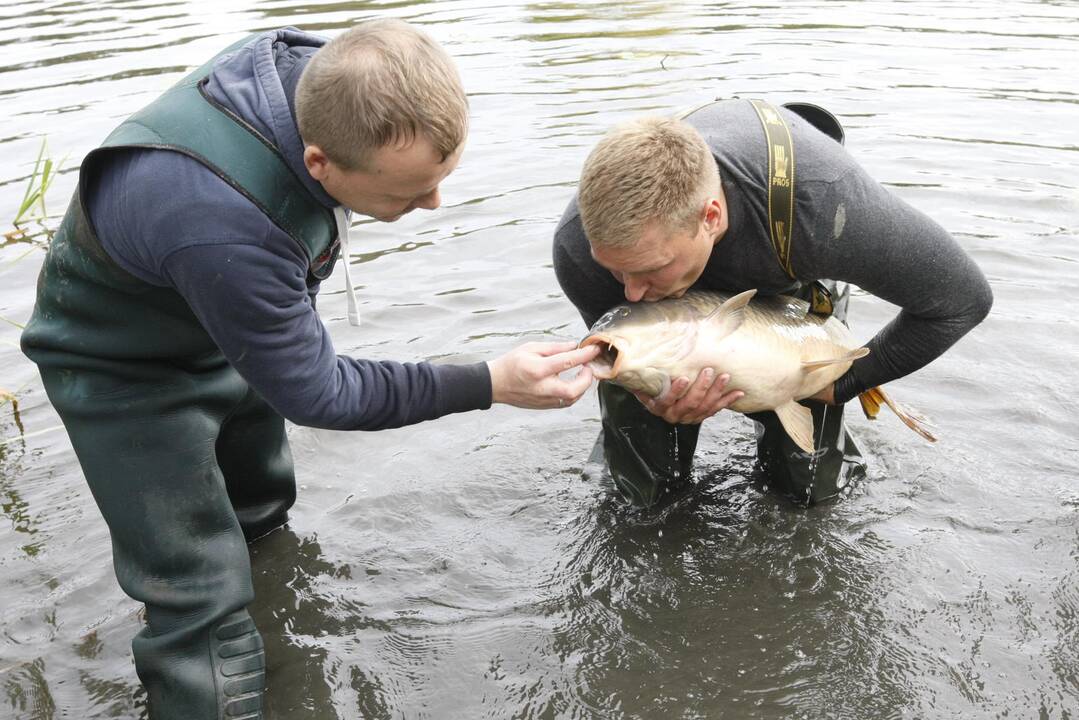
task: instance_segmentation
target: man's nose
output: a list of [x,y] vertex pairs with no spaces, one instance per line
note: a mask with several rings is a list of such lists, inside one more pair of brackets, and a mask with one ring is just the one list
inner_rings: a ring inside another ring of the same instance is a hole
[[624,287],[624,293],[628,302],[638,302],[643,298],[648,288],[647,283],[633,278],[627,278]]

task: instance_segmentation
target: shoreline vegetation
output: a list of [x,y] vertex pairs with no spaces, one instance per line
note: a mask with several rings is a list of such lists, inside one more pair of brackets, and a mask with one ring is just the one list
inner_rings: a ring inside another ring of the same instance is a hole
[[[14,265],[35,251],[46,248],[57,229],[49,224],[50,220],[46,204],[46,195],[67,157],[55,162],[49,153],[47,138],[43,136],[37,157],[30,175],[20,204],[15,216],[11,221],[12,229],[3,233],[1,248],[20,243],[29,245],[28,249],[4,265]],[[20,437],[24,432],[19,411],[18,394],[23,388],[12,391],[0,386],[0,410],[10,404]],[[24,324],[0,315],[0,321],[22,330]],[[0,442],[0,448],[7,444],[8,439]]]
[[[12,229],[3,233],[4,241],[1,247],[16,243],[32,243],[38,245],[47,245],[56,229],[47,224],[50,218],[46,205],[46,196],[49,189],[67,158],[54,161],[49,153],[47,137],[42,137],[40,148],[31,174],[28,178],[23,197],[12,223]],[[33,231],[26,226],[35,222],[39,228]],[[24,256],[20,256],[15,262]]]

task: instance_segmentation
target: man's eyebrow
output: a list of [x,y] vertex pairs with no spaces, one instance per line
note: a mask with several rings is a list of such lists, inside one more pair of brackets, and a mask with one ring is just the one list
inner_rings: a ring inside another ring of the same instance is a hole
[[[633,274],[643,274],[657,271],[669,265],[673,258],[671,261],[663,262],[656,266],[643,269],[631,270],[626,270],[620,269],[619,272],[627,272]],[[590,249],[590,254],[593,260],[602,267],[610,271],[614,271],[610,267],[606,265],[595,256]]]
[[672,259],[671,261],[663,262],[653,267],[650,267],[643,269],[628,271],[633,273],[640,274],[650,273],[655,272],[664,268],[670,264],[674,260]]

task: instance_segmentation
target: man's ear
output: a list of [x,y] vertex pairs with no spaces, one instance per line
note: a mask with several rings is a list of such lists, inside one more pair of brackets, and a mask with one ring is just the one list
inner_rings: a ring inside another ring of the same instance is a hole
[[326,178],[328,171],[329,159],[319,146],[315,145],[306,145],[304,150],[303,159],[306,169],[314,180],[321,182]]
[[718,199],[713,197],[708,200],[704,207],[702,220],[707,232],[714,234],[720,229],[724,221],[724,210]]

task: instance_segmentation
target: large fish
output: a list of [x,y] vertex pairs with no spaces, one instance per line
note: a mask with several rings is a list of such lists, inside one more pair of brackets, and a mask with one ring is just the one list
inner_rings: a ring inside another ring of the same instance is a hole
[[[783,295],[754,299],[755,289],[735,295],[692,290],[679,299],[621,304],[599,318],[579,345],[598,344],[606,348],[590,365],[596,377],[657,398],[668,391],[673,379],[684,376],[692,380],[707,366],[731,376],[725,391],[740,390],[745,394],[729,408],[744,413],[774,410],[787,433],[806,452],[814,451],[812,413],[798,401],[812,396],[846,373],[853,361],[870,353],[856,342],[847,327],[834,318],[810,314],[807,302]],[[859,395],[866,417],[875,418],[884,402],[910,427],[929,441],[937,439],[923,426],[927,420],[894,402],[879,386]]]

